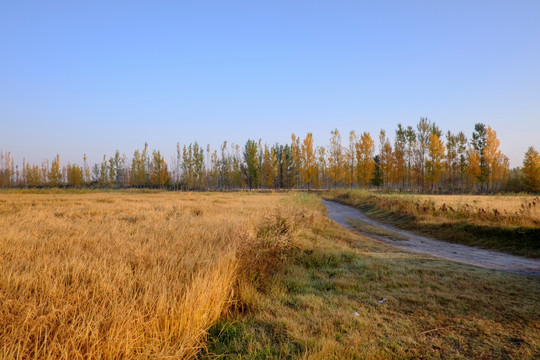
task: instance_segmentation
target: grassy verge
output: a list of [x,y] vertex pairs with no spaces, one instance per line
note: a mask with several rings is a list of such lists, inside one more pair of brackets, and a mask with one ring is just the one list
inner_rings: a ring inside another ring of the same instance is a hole
[[[540,258],[540,225],[537,208],[526,206],[510,213],[502,209],[493,209],[475,208],[467,204],[460,204],[454,208],[446,205],[435,205],[433,201],[421,201],[411,195],[395,195],[375,194],[365,191],[333,191],[322,195],[326,198],[361,209],[365,214],[375,219],[395,226],[399,228],[445,241],[496,250],[516,255],[534,258]],[[538,201],[533,200],[529,204],[537,205]]]
[[303,220],[291,236],[290,250],[283,260],[282,267],[266,280],[265,285],[258,289],[243,289],[238,299],[244,305],[229,313],[210,329],[207,351],[201,354],[200,358],[238,359],[297,358],[322,359],[379,359],[392,358],[411,359],[426,358],[535,359],[540,355],[540,283],[538,279],[477,268],[417,254],[405,253],[337,226],[324,216],[324,210],[316,198],[308,195],[296,195],[295,206],[303,216]]
[[383,236],[392,240],[397,241],[405,241],[409,239],[409,238],[394,231],[387,230],[370,224],[361,220],[352,218],[346,219],[348,223],[361,232],[372,235]]

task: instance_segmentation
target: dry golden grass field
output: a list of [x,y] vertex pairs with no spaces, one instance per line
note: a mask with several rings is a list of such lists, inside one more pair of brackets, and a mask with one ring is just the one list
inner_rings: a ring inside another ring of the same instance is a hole
[[0,359],[162,359],[203,358],[254,359],[277,358],[342,359],[426,358],[533,359],[540,355],[540,279],[486,270],[395,249],[337,226],[327,218],[317,196],[305,194],[134,192],[93,192],[81,194],[60,191],[46,194],[0,192]]
[[239,266],[238,251],[256,236],[256,227],[268,212],[277,205],[280,196],[222,194],[216,195],[181,193],[154,193],[150,194],[104,193],[74,195],[68,193],[47,195],[15,194],[0,194],[0,305],[0,358],[130,358],[135,356],[180,357],[193,356],[202,344],[206,331],[230,304]]

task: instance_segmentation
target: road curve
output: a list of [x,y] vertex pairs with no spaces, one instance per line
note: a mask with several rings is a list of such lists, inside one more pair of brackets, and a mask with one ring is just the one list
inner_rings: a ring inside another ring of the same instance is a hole
[[412,252],[425,253],[438,257],[481,267],[526,275],[533,276],[540,276],[540,260],[532,259],[506,254],[491,250],[487,250],[469,246],[441,241],[414,234],[410,232],[398,229],[392,226],[380,223],[368,217],[358,210],[352,207],[335,202],[322,199],[322,202],[326,208],[328,217],[343,227],[357,231],[356,229],[347,222],[347,218],[355,218],[375,226],[401,234],[410,239],[403,241],[395,241],[382,236],[367,234],[366,235],[381,241],[386,244],[408,250]]

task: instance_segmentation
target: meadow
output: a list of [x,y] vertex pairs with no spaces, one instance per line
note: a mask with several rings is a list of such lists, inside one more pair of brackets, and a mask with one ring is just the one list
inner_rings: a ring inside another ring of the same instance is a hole
[[203,344],[206,331],[232,303],[234,286],[238,284],[239,273],[242,269],[242,248],[254,247],[258,229],[268,209],[277,206],[280,196],[222,194],[216,195],[181,193],[103,193],[73,194],[61,192],[57,194],[0,194],[0,301],[2,305],[0,319],[0,358],[26,358],[67,359],[155,357],[193,357]]
[[442,240],[506,252],[511,254],[535,258],[540,258],[540,201],[540,197],[532,195],[428,195],[389,193],[378,193],[365,190],[337,190],[328,192],[323,196],[360,209],[374,219],[394,225],[400,228]]
[[190,193],[147,191],[31,194],[13,191],[0,194],[0,358],[9,359],[228,358],[232,359],[293,358],[327,359],[440,358],[537,358],[540,353],[540,281],[535,278],[487,270],[417,254],[407,253],[342,228],[327,218],[317,195],[297,193]]

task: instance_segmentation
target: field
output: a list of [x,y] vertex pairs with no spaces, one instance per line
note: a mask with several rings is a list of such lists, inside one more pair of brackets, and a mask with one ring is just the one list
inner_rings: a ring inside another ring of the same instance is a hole
[[420,195],[375,193],[361,190],[338,190],[324,194],[326,198],[336,200],[345,204],[357,207],[373,218],[420,234],[447,241],[502,251],[512,254],[534,258],[540,258],[540,196],[510,196],[498,195],[494,196],[468,195]]
[[369,358],[537,358],[540,354],[540,281],[535,278],[485,270],[416,254],[406,253],[341,228],[327,218],[317,196],[305,194],[122,192],[76,194],[61,192],[48,194],[0,193],[0,359],[12,359],[221,358],[303,358],[326,359]]
[[119,194],[96,194],[79,195],[65,194],[38,195],[18,194],[0,194],[0,253],[2,270],[0,279],[0,358],[115,358],[154,355],[158,357],[175,356],[180,357],[193,356],[203,343],[205,332],[231,304],[233,287],[237,283],[241,257],[238,253],[257,237],[257,229],[267,210],[276,207],[281,198],[260,195],[240,196],[225,194],[209,196],[189,193]]

